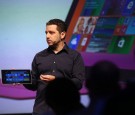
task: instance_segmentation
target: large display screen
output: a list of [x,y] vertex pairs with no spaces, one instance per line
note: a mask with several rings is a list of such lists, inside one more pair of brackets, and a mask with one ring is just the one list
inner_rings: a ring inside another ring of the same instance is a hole
[[115,62],[120,68],[127,69],[135,69],[135,0],[79,0],[76,8],[72,16],[72,18],[69,24],[68,33],[66,40],[67,40],[69,46],[73,49],[77,50],[82,53],[85,63],[86,66],[91,66],[97,61],[103,59],[109,60]]

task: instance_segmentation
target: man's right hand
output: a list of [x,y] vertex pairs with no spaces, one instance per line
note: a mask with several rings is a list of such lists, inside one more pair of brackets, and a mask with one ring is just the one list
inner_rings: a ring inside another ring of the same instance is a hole
[[51,75],[45,75],[41,74],[40,77],[41,80],[47,81],[51,81],[55,79],[55,76]]

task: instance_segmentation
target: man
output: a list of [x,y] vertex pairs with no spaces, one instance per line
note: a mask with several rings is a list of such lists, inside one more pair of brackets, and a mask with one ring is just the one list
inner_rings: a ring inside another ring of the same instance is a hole
[[67,28],[66,24],[61,20],[59,19],[52,19],[46,23],[46,32],[45,30],[46,36],[46,40],[48,44],[48,48],[36,54],[33,60],[32,65],[32,84],[30,85],[24,85],[27,89],[34,90],[32,91],[37,90],[35,102],[33,110],[33,115],[39,115],[43,113],[48,110],[48,107],[44,99],[44,93],[46,85],[51,81],[57,78],[65,77],[66,78],[70,79],[74,82],[78,89],[78,90],[81,89],[83,81],[84,81],[85,73],[85,69],[83,60],[81,56],[77,51],[70,49],[67,45],[64,40],[65,40]]

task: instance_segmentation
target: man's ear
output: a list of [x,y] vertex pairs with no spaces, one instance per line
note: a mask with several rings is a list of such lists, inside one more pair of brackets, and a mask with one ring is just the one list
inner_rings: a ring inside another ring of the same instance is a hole
[[65,37],[66,36],[66,32],[61,32],[61,39],[63,40]]

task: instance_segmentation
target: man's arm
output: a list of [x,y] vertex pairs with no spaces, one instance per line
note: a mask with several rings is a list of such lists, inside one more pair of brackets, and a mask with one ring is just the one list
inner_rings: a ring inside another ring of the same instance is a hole
[[78,54],[75,59],[74,62],[73,69],[73,71],[72,75],[73,73],[72,77],[73,76],[71,80],[75,83],[78,89],[81,89],[84,81],[85,79],[85,69],[84,62],[82,58],[81,54]]

